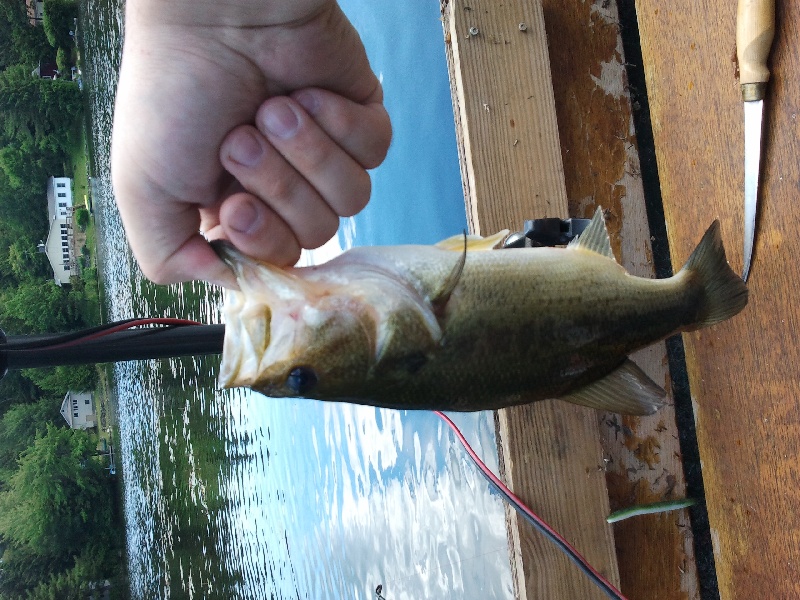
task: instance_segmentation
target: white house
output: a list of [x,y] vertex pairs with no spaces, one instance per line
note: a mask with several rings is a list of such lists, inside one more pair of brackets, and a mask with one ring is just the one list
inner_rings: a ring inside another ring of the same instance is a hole
[[65,396],[61,406],[60,412],[72,429],[87,429],[96,425],[97,421],[91,392],[81,392],[69,391]]
[[64,283],[69,283],[70,274],[75,264],[75,256],[73,238],[72,215],[73,217],[72,182],[71,178],[65,177],[50,177],[47,186],[47,197],[49,230],[46,242],[40,244],[39,249],[46,254],[53,270],[55,283],[60,286]]

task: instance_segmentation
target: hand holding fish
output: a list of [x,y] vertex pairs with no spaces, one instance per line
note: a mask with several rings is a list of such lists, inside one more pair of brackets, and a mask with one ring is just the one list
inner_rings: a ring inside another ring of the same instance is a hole
[[333,0],[236,1],[221,3],[208,0],[129,0],[126,7],[126,34],[116,107],[112,146],[112,173],[116,196],[131,246],[145,276],[161,284],[198,278],[234,287],[236,281],[205,239],[226,239],[245,254],[280,266],[294,264],[302,248],[318,247],[335,234],[339,216],[353,215],[365,206],[370,194],[369,170],[384,159],[392,132],[380,84],[371,69],[357,33]]

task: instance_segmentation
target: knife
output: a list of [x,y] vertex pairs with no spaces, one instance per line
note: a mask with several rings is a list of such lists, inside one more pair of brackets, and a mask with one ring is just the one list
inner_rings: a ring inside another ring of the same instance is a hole
[[751,268],[755,231],[763,126],[764,102],[766,85],[770,75],[766,62],[773,41],[775,29],[775,0],[739,0],[737,16],[737,55],[739,66],[741,90],[744,103],[745,143],[745,165],[744,190],[745,194],[744,215],[744,266],[742,278],[746,281]]

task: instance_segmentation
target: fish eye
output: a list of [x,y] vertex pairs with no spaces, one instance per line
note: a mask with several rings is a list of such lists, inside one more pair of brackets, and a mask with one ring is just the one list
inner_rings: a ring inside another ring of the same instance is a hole
[[298,366],[291,370],[286,380],[286,387],[293,393],[302,396],[313,390],[318,382],[318,376],[312,368],[305,366]]

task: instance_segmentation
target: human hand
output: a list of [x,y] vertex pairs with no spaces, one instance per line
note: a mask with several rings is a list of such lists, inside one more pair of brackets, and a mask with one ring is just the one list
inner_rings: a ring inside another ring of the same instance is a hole
[[199,232],[211,239],[226,238],[246,254],[283,266],[296,262],[301,248],[316,248],[335,234],[339,216],[355,215],[369,200],[370,183],[367,171],[384,159],[392,133],[379,84],[368,63],[360,39],[335,2],[324,0],[261,2],[242,0],[222,4],[195,0],[129,0],[126,15],[126,41],[117,99],[112,147],[112,171],[116,196],[131,247],[145,275],[159,284],[198,278],[234,287],[233,277]]

